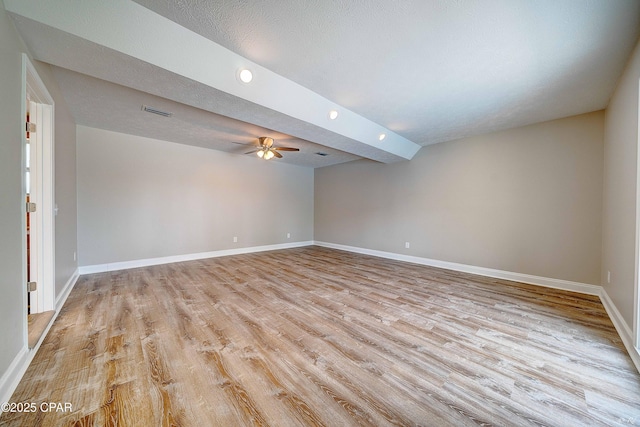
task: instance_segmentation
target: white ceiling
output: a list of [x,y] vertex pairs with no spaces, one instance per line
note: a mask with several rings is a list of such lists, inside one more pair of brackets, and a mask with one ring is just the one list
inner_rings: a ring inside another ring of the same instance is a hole
[[[134,0],[86,1],[60,0],[44,4],[35,0],[3,0],[34,58],[57,66],[55,74],[78,123],[228,151],[226,141],[246,141],[268,134],[302,148],[301,153],[285,153],[289,162],[316,167],[363,157],[385,162],[412,158],[419,146],[604,109],[640,32],[640,0],[442,0],[390,1],[386,0],[314,1],[284,0],[274,1]],[[139,112],[142,103],[177,111],[163,122]],[[252,69],[256,77],[251,84],[242,85],[231,75],[241,65]],[[329,108],[337,108],[341,114],[335,122],[325,118]],[[330,156],[320,157],[312,152],[332,150]],[[382,131],[389,136],[381,144],[376,137]]]

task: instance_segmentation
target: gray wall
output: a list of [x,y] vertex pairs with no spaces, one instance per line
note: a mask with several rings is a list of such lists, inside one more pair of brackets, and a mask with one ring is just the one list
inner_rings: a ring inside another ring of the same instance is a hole
[[[602,284],[631,330],[633,323],[634,297],[636,254],[637,193],[638,165],[638,111],[639,93],[638,82],[640,78],[640,43],[632,54],[606,111],[604,145],[604,183]],[[611,271],[611,283],[607,283],[607,271]]]
[[[412,161],[386,165],[363,161],[317,169],[315,175],[315,240],[403,254],[590,284],[599,284],[600,276],[604,112],[583,115],[425,147]],[[410,241],[410,249],[403,248],[406,241]]]
[[6,372],[7,368],[24,345],[25,323],[23,317],[25,302],[23,263],[23,238],[22,223],[23,213],[22,178],[21,122],[23,122],[21,115],[21,53],[25,51],[0,1],[0,136],[2,140],[0,144],[0,292],[2,296],[0,300],[0,339],[1,346],[0,357],[0,376]]
[[[21,54],[27,52],[3,6],[0,1],[0,136],[0,244],[0,317],[0,377],[5,374],[10,364],[22,348],[26,348],[26,321],[24,317],[26,302],[24,266],[25,241],[23,228],[24,208],[22,181],[22,130],[25,122],[21,112],[22,61]],[[55,220],[56,260],[56,295],[70,279],[77,268],[77,263],[73,261],[73,252],[77,251],[76,228],[75,135],[75,125],[49,69],[47,65],[33,61],[38,73],[56,102],[55,141],[55,201],[60,211]]]
[[[78,216],[80,265],[84,266],[229,249],[313,240],[313,169],[259,160],[256,156],[244,156],[86,127],[77,126],[78,166]],[[233,236],[238,236],[238,243],[233,243]]]

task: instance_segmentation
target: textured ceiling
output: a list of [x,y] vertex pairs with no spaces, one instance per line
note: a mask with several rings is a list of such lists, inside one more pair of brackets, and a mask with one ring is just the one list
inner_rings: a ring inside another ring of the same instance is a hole
[[640,32],[640,2],[636,0],[528,0],[438,0],[390,1],[386,0],[312,1],[285,0],[266,2],[236,0],[216,2],[198,1],[134,0],[146,7],[372,120],[398,132],[421,145],[604,109]]
[[[105,104],[140,110],[139,98],[153,95],[159,101],[173,102],[185,116],[176,127],[179,134],[193,136],[193,144],[224,150],[223,146],[206,141],[205,135],[245,140],[262,128],[277,132],[283,138],[335,148],[335,163],[361,157],[387,162],[413,156],[390,147],[392,143],[407,147],[410,141],[423,145],[604,109],[640,32],[640,0],[530,0],[429,0],[393,2],[381,0],[317,1],[280,0],[274,1],[135,0],[142,8],[133,8],[128,0],[96,1],[78,4],[71,0],[59,0],[53,9],[45,11],[36,0],[3,0],[34,58],[78,73],[55,71],[79,123],[150,136],[158,129],[128,122],[117,114],[103,114],[90,98],[108,99]],[[172,66],[184,52],[192,53],[188,65],[195,69],[220,59],[212,53],[218,45],[229,50],[238,64],[244,59],[259,71],[256,86],[235,90]],[[341,111],[342,127],[309,118],[315,101],[322,106],[333,102]],[[174,25],[169,42],[181,47],[179,51],[151,36],[134,46],[162,24],[159,15]],[[366,140],[384,128],[393,137],[387,146]],[[204,37],[212,49],[193,50],[191,33]],[[300,165],[321,166],[332,163],[317,163],[301,155]],[[267,93],[277,102],[263,104],[256,94]],[[81,15],[80,9],[108,11],[90,16]],[[259,86],[261,79],[281,86]],[[111,90],[106,82],[117,83],[121,89]],[[78,72],[100,79],[93,83]],[[203,117],[216,112],[208,125]],[[145,56],[158,51],[160,60]],[[220,114],[237,120],[224,120]]]
[[[243,155],[250,150],[260,136],[270,136],[275,139],[277,146],[285,146],[299,148],[300,152],[287,152],[277,161],[307,167],[321,167],[355,160],[360,157],[327,147],[322,146],[265,128],[236,120],[164,98],[54,66],[54,74],[77,122],[86,126],[207,148]],[[173,114],[169,118],[149,113],[142,110],[143,105]],[[318,152],[327,155],[321,157]]]

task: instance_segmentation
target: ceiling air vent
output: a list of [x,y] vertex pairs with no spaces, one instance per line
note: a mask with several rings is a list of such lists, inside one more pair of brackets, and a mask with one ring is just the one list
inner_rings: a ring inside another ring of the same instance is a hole
[[328,156],[328,153],[318,152],[315,153],[315,154],[323,157]]
[[165,117],[171,117],[172,113],[159,110],[153,107],[143,105],[141,110],[151,113]]

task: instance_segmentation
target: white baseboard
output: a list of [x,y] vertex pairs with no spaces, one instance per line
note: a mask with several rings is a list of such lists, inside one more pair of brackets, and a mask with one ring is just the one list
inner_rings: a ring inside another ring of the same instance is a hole
[[189,261],[233,255],[243,254],[301,247],[314,245],[313,241],[298,242],[279,244],[229,249],[207,252],[189,254],[154,258],[103,264],[84,266],[79,267],[80,275],[98,273],[150,266],[171,263]]
[[79,277],[79,269],[76,269],[73,274],[69,279],[56,299],[56,317],[60,310],[64,304]]
[[531,275],[463,264],[426,258],[369,249],[325,242],[316,241],[315,245],[363,254],[440,268],[513,281],[547,287],[593,295],[600,295],[602,287],[594,285],[564,280]]
[[16,356],[8,368],[0,379],[0,404],[10,401],[11,396],[17,387],[20,381],[31,361],[30,352],[25,345]]
[[640,373],[640,352],[635,348],[632,330],[626,323],[615,305],[602,286],[588,284],[506,271],[492,269],[418,257],[332,243],[315,241],[315,245],[357,253],[419,264],[480,275],[547,287],[558,289],[599,296],[607,313],[624,343],[626,349],[637,369]]
[[603,287],[600,298],[610,318],[622,340],[628,353],[639,372],[640,372],[640,354],[634,345],[633,333],[632,330],[624,319],[604,288]]
[[79,272],[77,268],[65,285],[62,291],[56,300],[55,314],[36,345],[32,349],[28,349],[26,343],[14,359],[7,370],[0,379],[0,403],[9,402],[11,397],[49,331],[53,323],[57,317],[69,294],[77,281],[79,277]]
[[[600,296],[602,302],[638,371],[640,371],[640,354],[633,344],[633,336],[631,330],[604,289],[600,286],[486,268],[400,254],[317,241],[300,242],[233,249],[201,253],[98,265],[81,267],[76,270],[56,299],[56,311],[54,321],[80,275],[161,264],[240,254],[299,247],[315,245],[385,258],[486,276]],[[53,322],[52,321],[36,346],[29,351],[25,346],[18,353],[7,370],[0,379],[0,403],[9,401],[46,335]]]

